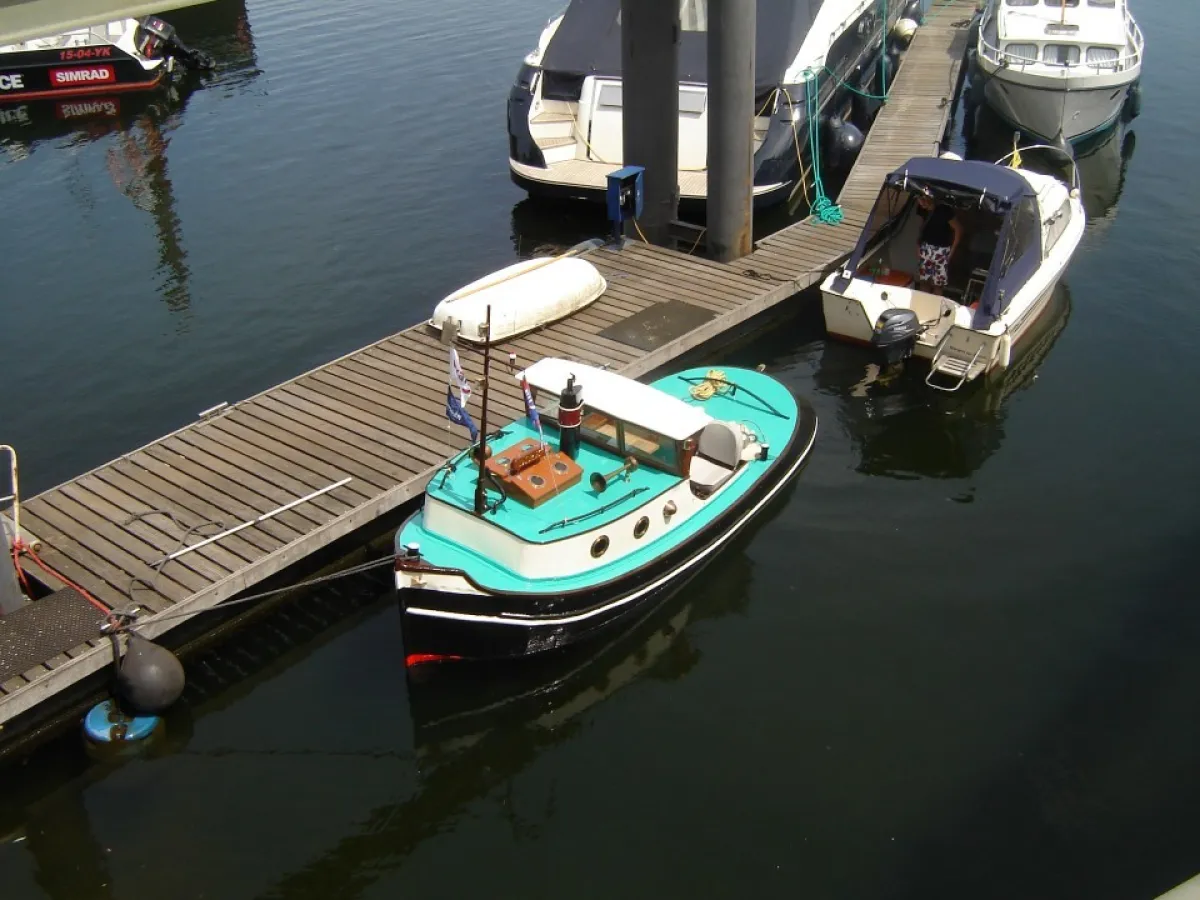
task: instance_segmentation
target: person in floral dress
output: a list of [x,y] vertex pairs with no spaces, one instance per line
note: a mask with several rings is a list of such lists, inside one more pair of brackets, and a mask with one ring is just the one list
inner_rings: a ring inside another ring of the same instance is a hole
[[918,286],[921,290],[941,296],[947,284],[949,263],[962,237],[962,228],[952,208],[943,204],[937,204],[931,197],[923,195],[917,198],[920,211],[925,220],[922,226],[919,239],[919,259]]

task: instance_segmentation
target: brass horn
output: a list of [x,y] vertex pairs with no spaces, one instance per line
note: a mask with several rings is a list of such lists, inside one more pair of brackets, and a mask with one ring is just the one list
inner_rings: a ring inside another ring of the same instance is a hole
[[595,492],[600,493],[605,491],[609,483],[617,477],[635,470],[638,466],[637,460],[629,455],[621,467],[607,474],[602,474],[598,472],[592,473],[590,477],[590,485]]

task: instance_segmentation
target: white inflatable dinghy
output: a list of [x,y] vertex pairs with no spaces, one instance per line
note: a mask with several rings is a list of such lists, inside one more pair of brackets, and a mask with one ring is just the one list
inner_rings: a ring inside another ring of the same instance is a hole
[[480,343],[484,342],[487,307],[491,305],[491,335],[493,341],[503,340],[563,318],[589,305],[603,293],[608,285],[593,264],[579,258],[569,257],[527,259],[474,281],[444,299],[436,306],[429,324],[441,331],[445,322],[457,320],[459,337],[469,342]]

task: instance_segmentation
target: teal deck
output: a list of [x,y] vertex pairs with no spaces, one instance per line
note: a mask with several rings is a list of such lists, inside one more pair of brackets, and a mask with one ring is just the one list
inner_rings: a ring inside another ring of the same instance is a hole
[[[584,442],[577,460],[584,470],[583,481],[532,510],[511,499],[485,518],[530,543],[550,543],[607,525],[646,504],[682,479],[641,465],[625,480],[615,479],[603,494],[597,494],[587,483],[591,472],[608,473],[621,465],[621,457]],[[529,580],[423,527],[422,515],[414,516],[397,535],[397,545],[418,541],[429,564],[467,570],[478,583],[494,590],[573,590],[609,580],[644,564],[700,530],[741,497],[763,474],[770,463],[755,459],[744,466],[729,485],[710,500],[699,513],[630,554],[578,576]],[[761,400],[742,390],[716,394],[704,401],[692,398],[688,392],[694,384],[683,379],[703,377],[708,370],[697,367],[652,382],[653,386],[703,409],[715,419],[746,423],[771,449],[771,458],[788,444],[797,426],[798,407],[789,390],[768,375],[748,370],[728,369],[725,377],[754,392]],[[443,484],[440,474],[430,482],[426,494],[471,512],[478,469],[473,463],[460,464]],[[492,445],[497,449],[509,447],[523,438],[537,439],[537,434],[524,420],[504,426],[505,436]],[[545,531],[546,527],[607,505],[641,486],[649,489],[599,514]],[[558,430],[546,427],[546,439],[553,446],[557,444]],[[498,495],[488,492],[489,503]]]

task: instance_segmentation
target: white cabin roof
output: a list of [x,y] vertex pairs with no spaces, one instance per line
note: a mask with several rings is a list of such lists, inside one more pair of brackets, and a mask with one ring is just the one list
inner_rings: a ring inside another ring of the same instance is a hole
[[[1000,5],[999,36],[1002,40],[1013,42],[1040,42],[1058,44],[1087,44],[1111,46],[1123,48],[1126,42],[1124,3],[1119,0],[1111,7],[1098,6],[1083,0],[1078,7],[1066,7],[1065,14],[1061,6],[1050,6],[1043,2],[1030,6],[1013,6],[1006,2]],[[1067,33],[1055,33],[1053,28],[1063,20],[1076,29]]]
[[532,387],[549,394],[556,400],[572,374],[580,388],[585,406],[675,440],[683,440],[694,435],[713,419],[706,412],[660,390],[613,372],[557,358],[543,358],[517,375],[518,380],[524,375]]

